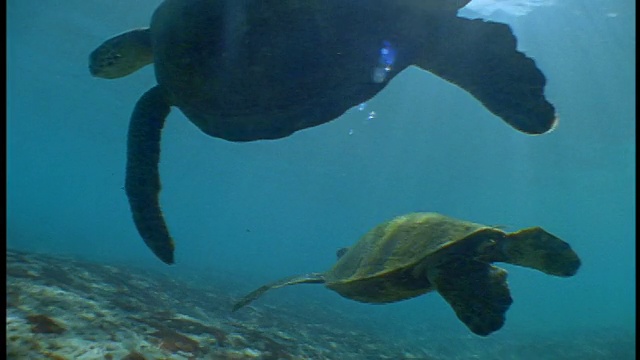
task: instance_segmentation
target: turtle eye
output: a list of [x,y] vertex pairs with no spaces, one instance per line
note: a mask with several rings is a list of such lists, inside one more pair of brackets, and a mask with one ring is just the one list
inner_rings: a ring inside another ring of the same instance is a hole
[[478,248],[478,251],[483,254],[485,254],[495,248],[497,244],[496,240],[492,239],[489,239],[488,241],[482,242]]

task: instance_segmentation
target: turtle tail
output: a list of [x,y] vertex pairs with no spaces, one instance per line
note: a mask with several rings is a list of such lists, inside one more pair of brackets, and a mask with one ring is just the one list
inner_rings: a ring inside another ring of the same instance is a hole
[[232,311],[234,312],[247,305],[257,299],[270,289],[280,288],[286,286],[307,283],[325,283],[326,281],[323,273],[310,273],[308,274],[291,276],[265,285],[253,291],[234,304]]
[[174,243],[167,228],[159,203],[160,182],[158,164],[159,164],[161,132],[166,118],[170,111],[170,106],[163,92],[159,87],[155,86],[144,94],[137,102],[131,118],[128,133],[127,158],[125,188],[136,228],[146,244],[159,259],[168,264],[174,263]]
[[535,269],[551,275],[566,277],[575,275],[581,264],[579,257],[567,243],[539,227],[531,227],[507,234],[502,240],[498,256],[500,258],[494,260]]

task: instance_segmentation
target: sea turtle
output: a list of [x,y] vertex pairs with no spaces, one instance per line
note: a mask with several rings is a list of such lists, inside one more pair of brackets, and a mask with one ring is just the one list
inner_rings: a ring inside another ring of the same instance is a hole
[[544,90],[546,79],[533,60],[517,50],[516,39],[508,25],[479,19],[457,18],[457,10],[467,4],[470,0],[388,0],[366,1],[319,0],[164,0],[155,11],[149,28],[134,29],[107,40],[90,54],[89,69],[93,76],[111,79],[125,76],[153,62],[157,83],[138,100],[130,120],[129,128],[125,187],[136,227],[149,248],[163,261],[170,264],[174,262],[174,246],[159,205],[160,182],[158,168],[161,132],[171,106],[179,108],[187,118],[208,135],[235,142],[283,138],[297,131],[331,121],[352,107],[367,101],[380,91],[400,72],[411,65],[424,69],[466,90],[489,110],[520,131],[531,134],[545,133],[554,127],[556,120],[555,108],[545,99]]
[[436,213],[413,213],[395,218],[379,225],[364,235],[357,243],[346,250],[339,250],[337,263],[325,273],[313,273],[289,277],[263,286],[245,296],[233,306],[233,312],[255,300],[268,290],[285,286],[306,283],[320,283],[344,297],[366,303],[390,303],[415,297],[435,290],[449,303],[460,320],[474,333],[485,336],[501,328],[505,320],[505,314],[512,302],[506,279],[507,272],[503,269],[490,264],[494,262],[503,262],[535,269],[551,275],[566,277],[574,275],[582,263],[570,245],[539,227],[532,227],[509,233],[494,227],[459,220]]

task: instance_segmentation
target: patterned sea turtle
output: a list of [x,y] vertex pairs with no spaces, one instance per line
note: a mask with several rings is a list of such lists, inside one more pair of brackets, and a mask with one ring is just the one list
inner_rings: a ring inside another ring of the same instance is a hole
[[457,11],[470,0],[389,0],[367,1],[317,0],[164,0],[153,14],[150,27],[131,30],[107,40],[90,54],[89,69],[94,76],[111,79],[125,76],[153,62],[157,83],[138,100],[130,120],[125,186],[136,227],[147,245],[165,263],[174,263],[174,247],[159,205],[160,182],[158,168],[161,132],[171,106],[178,107],[188,119],[208,135],[236,142],[283,138],[299,130],[330,122],[352,107],[370,99],[401,71],[413,64],[465,89],[489,110],[517,129],[529,134],[539,134],[551,130],[556,122],[555,109],[544,97],[545,78],[532,59],[516,50],[516,39],[508,25],[478,19],[472,20],[455,16]]
[[497,228],[459,220],[434,213],[413,213],[395,218],[376,227],[363,236],[356,244],[344,251],[339,251],[337,263],[329,270],[323,273],[313,273],[289,277],[263,286],[247,295],[234,305],[233,312],[255,300],[268,290],[285,286],[306,283],[320,283],[344,297],[366,303],[390,303],[415,297],[435,290],[451,305],[460,320],[474,333],[485,336],[501,328],[505,320],[505,314],[512,302],[506,279],[507,272],[503,269],[490,264],[494,262],[503,262],[535,269],[551,275],[566,277],[574,275],[580,266],[580,259],[568,244],[537,226],[507,233]]

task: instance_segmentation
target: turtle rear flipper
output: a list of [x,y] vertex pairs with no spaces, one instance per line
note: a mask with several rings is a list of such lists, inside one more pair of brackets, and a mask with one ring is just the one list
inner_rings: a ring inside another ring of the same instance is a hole
[[531,227],[508,234],[501,242],[499,258],[499,261],[535,269],[551,275],[566,277],[574,275],[580,267],[581,262],[578,256],[567,243],[539,227]]
[[544,88],[546,80],[543,74],[537,67],[533,59],[527,57],[516,49],[516,39],[508,25],[477,19],[473,20],[456,17],[443,21],[432,17],[425,26],[425,30],[429,33],[419,48],[421,52],[414,61],[416,65],[463,88],[481,102],[486,108],[516,129],[529,134],[541,134],[549,131],[556,126],[557,120],[554,108],[544,97]]
[[247,305],[257,299],[269,290],[286,286],[307,283],[325,283],[325,278],[323,273],[310,273],[308,274],[291,276],[265,285],[253,291],[234,304],[232,311],[234,312]]
[[144,94],[137,102],[131,118],[128,133],[126,174],[125,187],[136,228],[146,244],[163,262],[171,265],[174,261],[174,243],[168,231],[159,203],[160,182],[158,165],[159,161],[161,132],[166,118],[170,111],[170,105],[165,95],[160,87],[155,86]]
[[483,262],[461,259],[443,264],[433,271],[429,270],[429,278],[443,298],[447,301],[454,310],[458,318],[473,332],[478,335],[486,336],[502,327],[505,321],[505,314],[512,302],[508,286],[506,280],[507,274],[505,270]]

